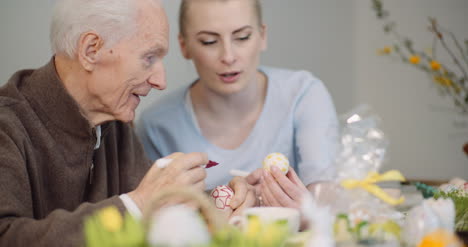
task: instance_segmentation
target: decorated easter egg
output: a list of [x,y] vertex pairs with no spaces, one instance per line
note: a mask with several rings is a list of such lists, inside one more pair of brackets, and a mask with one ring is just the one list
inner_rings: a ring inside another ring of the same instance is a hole
[[263,163],[263,169],[270,171],[271,167],[275,166],[285,174],[288,172],[289,168],[289,163],[288,158],[284,155],[280,153],[270,153],[264,158]]
[[231,199],[233,198],[234,194],[233,190],[229,187],[225,185],[219,185],[221,186],[217,186],[215,189],[214,188],[210,194],[210,198],[211,198],[216,208],[222,211],[222,212],[225,216],[229,217],[233,210],[232,209],[230,205]]

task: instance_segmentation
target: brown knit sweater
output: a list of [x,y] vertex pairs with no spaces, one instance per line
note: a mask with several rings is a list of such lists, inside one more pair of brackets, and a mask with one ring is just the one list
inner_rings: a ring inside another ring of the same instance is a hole
[[[17,72],[4,87],[0,88],[0,246],[83,246],[83,219],[97,209],[109,205],[115,205],[122,211],[126,210],[117,195],[131,191],[137,186],[149,167],[148,160],[130,125],[116,121],[103,124],[100,149],[94,150],[96,139],[95,131],[81,114],[78,105],[68,93],[59,79],[52,59],[47,65],[36,70],[25,70]],[[90,168],[94,162],[94,169]]]

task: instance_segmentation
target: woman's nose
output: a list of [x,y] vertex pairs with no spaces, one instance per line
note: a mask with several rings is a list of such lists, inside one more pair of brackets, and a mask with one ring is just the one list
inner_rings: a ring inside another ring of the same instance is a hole
[[236,57],[235,53],[234,48],[231,43],[225,43],[222,51],[221,58],[222,63],[226,64],[227,65],[231,65],[235,63],[236,61]]

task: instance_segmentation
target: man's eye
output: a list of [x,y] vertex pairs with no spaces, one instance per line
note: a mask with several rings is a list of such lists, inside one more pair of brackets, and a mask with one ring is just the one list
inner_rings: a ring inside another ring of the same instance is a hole
[[157,58],[155,57],[157,56],[152,55],[151,56],[147,56],[146,58],[146,62],[149,64],[154,64]]
[[208,46],[206,45],[212,45],[216,43],[216,40],[211,40],[213,41],[200,41],[202,45]]

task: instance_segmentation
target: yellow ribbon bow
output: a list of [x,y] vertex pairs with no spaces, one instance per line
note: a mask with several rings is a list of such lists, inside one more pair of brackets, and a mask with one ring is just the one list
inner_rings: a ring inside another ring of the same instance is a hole
[[359,187],[365,190],[389,204],[394,205],[400,204],[404,202],[404,196],[397,199],[393,198],[389,195],[382,189],[374,183],[385,181],[405,181],[405,179],[399,171],[395,170],[392,170],[382,174],[378,174],[377,172],[369,172],[367,176],[363,180],[347,179],[342,181],[341,184],[344,188],[349,189],[353,189]]

